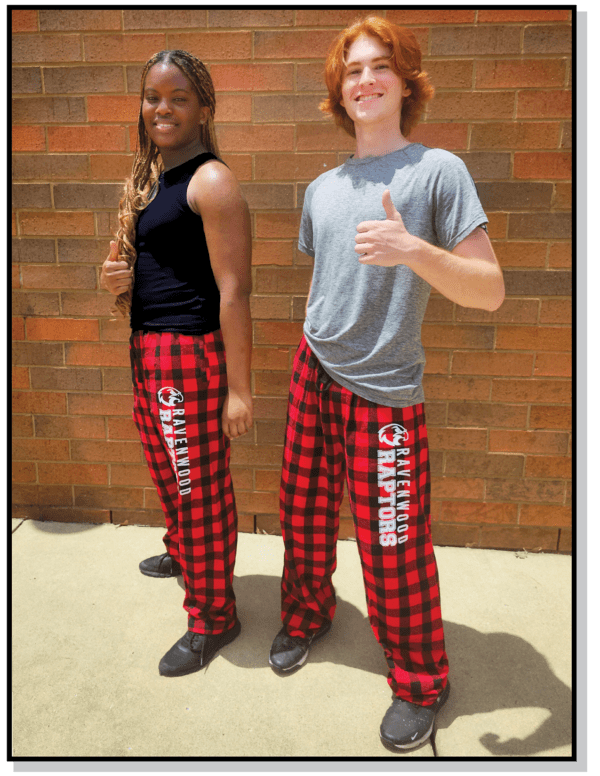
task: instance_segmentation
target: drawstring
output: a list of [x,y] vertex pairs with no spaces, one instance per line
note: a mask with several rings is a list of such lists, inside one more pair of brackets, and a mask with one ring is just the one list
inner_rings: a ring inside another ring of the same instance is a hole
[[318,359],[316,359],[317,377],[316,385],[317,387],[317,392],[321,397],[326,392],[331,385],[333,381],[333,379],[330,375],[326,373]]

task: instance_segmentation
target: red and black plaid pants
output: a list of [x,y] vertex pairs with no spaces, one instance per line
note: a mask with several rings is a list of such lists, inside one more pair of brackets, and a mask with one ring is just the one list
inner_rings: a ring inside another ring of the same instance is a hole
[[295,359],[289,401],[280,498],[282,531],[285,545],[284,570],[282,580],[282,620],[290,636],[306,636],[334,617],[336,603],[332,577],[336,567],[336,543],[345,474],[365,585],[369,623],[384,651],[389,668],[388,682],[397,697],[422,705],[432,704],[447,682],[448,662],[445,651],[438,578],[430,530],[430,478],[428,446],[423,404],[402,408],[387,407],[362,399],[327,376],[303,337]]
[[184,609],[188,612],[188,629],[198,633],[219,634],[234,626],[236,619],[235,598],[232,585],[237,541],[237,516],[229,463],[230,454],[229,441],[221,430],[221,412],[227,393],[227,379],[224,346],[220,330],[204,335],[189,335],[167,332],[133,332],[130,341],[134,402],[133,418],[138,428],[147,462],[165,514],[167,529],[164,541],[168,553],[181,565],[185,587]]

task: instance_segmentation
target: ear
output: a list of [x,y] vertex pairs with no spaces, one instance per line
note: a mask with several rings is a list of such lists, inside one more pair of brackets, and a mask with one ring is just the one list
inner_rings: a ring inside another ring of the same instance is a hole
[[206,124],[210,116],[210,108],[207,106],[203,106],[201,109],[201,117],[200,124]]

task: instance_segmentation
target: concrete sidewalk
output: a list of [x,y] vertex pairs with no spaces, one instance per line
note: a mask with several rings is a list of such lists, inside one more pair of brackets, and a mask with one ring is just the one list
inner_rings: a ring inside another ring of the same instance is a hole
[[[283,558],[282,537],[240,533],[235,584],[242,634],[203,671],[179,679],[158,676],[158,660],[187,629],[181,578],[162,580],[140,575],[138,561],[164,551],[161,527],[69,524],[13,520],[13,756],[18,757],[208,757],[429,758],[434,756],[430,742],[406,754],[393,755],[379,743],[379,724],[392,699],[384,656],[369,627],[356,542],[340,540],[335,581],[339,606],[331,633],[312,647],[307,665],[289,677],[280,678],[267,666],[270,644],[279,627],[279,587]],[[459,548],[436,548],[452,688],[450,699],[438,718],[438,757],[569,757],[571,753],[571,557]]]

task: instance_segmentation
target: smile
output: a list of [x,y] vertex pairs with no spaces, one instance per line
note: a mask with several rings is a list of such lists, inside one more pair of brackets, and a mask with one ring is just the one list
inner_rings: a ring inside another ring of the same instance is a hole
[[378,93],[379,94],[368,95],[364,96],[360,96],[357,98],[357,102],[359,102],[372,101],[381,97],[383,95]]

